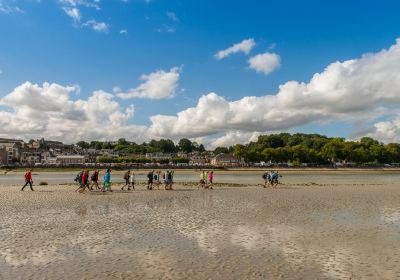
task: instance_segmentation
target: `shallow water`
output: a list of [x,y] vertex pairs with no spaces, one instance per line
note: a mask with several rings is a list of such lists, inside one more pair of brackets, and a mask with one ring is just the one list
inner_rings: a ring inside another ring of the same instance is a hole
[[0,192],[0,279],[182,279],[394,279],[400,277],[400,234],[400,186],[393,182],[389,185],[370,185],[371,179],[351,181],[357,185],[326,184],[333,179],[329,177],[320,179],[324,185],[302,186],[288,183],[277,190],[252,187],[246,188],[219,188],[209,191],[187,186],[177,186],[177,191],[145,191],[142,186],[137,191],[106,193],[94,192],[82,195],[73,192],[70,186],[55,186],[37,187],[36,192],[21,192],[15,187],[3,187]]

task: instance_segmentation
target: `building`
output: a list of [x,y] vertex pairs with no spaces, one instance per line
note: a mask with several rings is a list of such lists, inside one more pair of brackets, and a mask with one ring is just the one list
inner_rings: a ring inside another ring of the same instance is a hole
[[215,166],[240,166],[240,161],[231,154],[222,154],[222,153],[217,155],[211,160],[211,164]]
[[38,163],[41,163],[41,152],[37,150],[26,150],[21,152],[20,161],[21,164],[28,165],[32,165],[32,166]]
[[17,143],[10,142],[8,143],[0,143],[1,146],[5,147],[5,148],[7,152],[7,164],[10,164],[15,163],[20,161],[21,145]]
[[0,146],[0,165],[6,165],[8,162],[8,153],[5,146]]
[[59,155],[55,158],[57,158],[57,164],[64,165],[77,165],[84,164],[85,162],[85,156],[79,155]]
[[205,156],[201,155],[192,155],[190,158],[189,164],[192,165],[205,165],[209,163],[209,161]]
[[0,138],[0,146],[6,147],[5,148],[7,152],[7,164],[11,164],[14,163],[19,162],[21,150],[24,145],[24,144],[23,140],[14,139]]
[[169,153],[155,152],[157,153],[146,153],[145,158],[148,159],[160,160],[161,159],[169,159],[173,157],[174,157],[174,155]]

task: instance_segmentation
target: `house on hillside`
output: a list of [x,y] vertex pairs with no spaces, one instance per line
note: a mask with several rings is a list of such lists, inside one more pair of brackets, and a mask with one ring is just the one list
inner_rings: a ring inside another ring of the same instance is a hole
[[217,155],[211,160],[211,164],[215,166],[228,166],[232,167],[236,166],[240,166],[241,163],[240,160],[235,157],[231,154],[224,154],[222,153]]
[[57,164],[64,165],[77,165],[84,164],[85,162],[85,156],[81,155],[59,155],[55,158],[57,158]]
[[195,155],[192,155],[190,158],[189,164],[192,165],[205,165],[209,163],[209,161],[205,156],[201,155],[197,155],[199,154]]

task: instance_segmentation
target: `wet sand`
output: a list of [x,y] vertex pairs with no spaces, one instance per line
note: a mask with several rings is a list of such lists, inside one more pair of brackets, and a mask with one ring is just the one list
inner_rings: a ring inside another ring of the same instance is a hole
[[281,186],[278,190],[264,189],[255,185],[245,187],[225,183],[212,190],[199,190],[191,183],[179,183],[175,191],[146,191],[143,184],[135,191],[122,191],[117,187],[113,193],[94,192],[86,194],[74,193],[76,186],[66,185],[36,186],[36,191],[19,191],[19,187],[6,186],[0,187],[0,279],[278,279],[394,279],[400,277],[400,184],[379,183],[359,176],[357,180],[347,183],[325,180],[304,182],[294,181]]

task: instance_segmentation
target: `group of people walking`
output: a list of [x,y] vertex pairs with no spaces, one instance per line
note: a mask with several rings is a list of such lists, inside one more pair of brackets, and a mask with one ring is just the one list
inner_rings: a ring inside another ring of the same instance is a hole
[[74,181],[80,184],[77,190],[75,191],[82,193],[84,192],[86,188],[90,191],[94,190],[94,186],[97,190],[101,190],[102,192],[106,192],[106,190],[112,192],[111,187],[111,170],[107,169],[105,172],[103,179],[103,185],[100,189],[99,182],[99,171],[95,169],[91,175],[88,170],[84,170],[78,173]]
[[[94,191],[94,188],[103,192],[107,191],[112,192],[111,185],[111,170],[107,169],[104,175],[103,180],[103,185],[100,189],[99,182],[99,170],[94,170],[90,177],[89,170],[83,170],[76,175],[75,181],[80,185],[75,191],[82,193],[87,189],[90,191]],[[151,170],[151,171],[147,173],[147,189],[152,191],[155,186],[158,190],[163,182],[165,190],[173,190],[173,180],[174,170],[167,170],[163,172]],[[135,190],[135,174],[132,170],[127,170],[123,175],[123,179],[125,183],[121,188],[123,191],[127,186],[127,190]]]
[[[83,170],[78,173],[74,181],[78,183],[79,185],[75,192],[83,193],[87,188],[89,191],[100,190],[103,192],[112,192],[111,183],[111,170],[107,169],[104,174],[103,179],[103,185],[99,187],[99,170],[95,170],[91,173],[87,170]],[[158,171],[151,170],[147,174],[147,190],[152,190],[157,187],[158,191],[163,183],[165,190],[173,190],[174,178],[174,170]],[[213,189],[214,173],[213,171],[200,170],[200,179],[198,188],[209,189]],[[279,183],[279,178],[281,175],[276,171],[266,171],[262,176],[264,183],[264,188],[270,186],[275,189]],[[123,178],[125,183],[121,188],[123,191],[126,186],[128,190],[135,190],[135,172],[129,170],[124,173]],[[24,175],[25,183],[20,191],[24,191],[25,187],[29,185],[31,190],[33,191],[32,169],[28,169]]]
[[152,170],[147,174],[147,189],[149,190],[153,190],[153,187],[157,187],[158,191],[162,182],[164,186],[165,191],[166,190],[173,190],[173,185],[174,171],[172,170],[167,170],[163,172],[159,171],[155,172],[156,171]]
[[200,177],[199,188],[209,189],[213,189],[213,185],[214,173],[213,171],[201,171],[200,173]]
[[270,186],[275,189],[276,189],[278,184],[279,184],[279,177],[281,177],[277,171],[266,171],[262,176],[262,177],[264,180],[264,188],[266,188],[269,186]]

